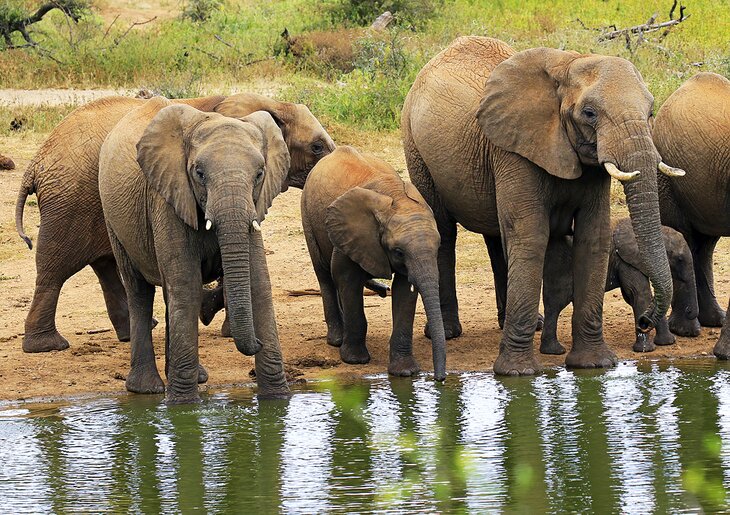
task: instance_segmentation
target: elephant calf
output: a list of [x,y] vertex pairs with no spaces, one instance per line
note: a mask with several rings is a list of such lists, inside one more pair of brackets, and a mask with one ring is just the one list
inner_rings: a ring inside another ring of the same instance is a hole
[[338,147],[334,152],[320,161],[311,172],[304,189],[301,202],[302,222],[309,251],[320,286],[328,331],[327,340],[330,345],[339,347],[342,361],[353,364],[366,363],[371,359],[365,343],[367,327],[363,304],[363,287],[373,278],[389,278],[395,274],[392,286],[393,306],[393,330],[390,340],[389,374],[409,377],[418,372],[419,367],[412,353],[413,324],[418,291],[420,291],[431,330],[435,379],[445,380],[445,338],[439,300],[437,257],[440,240],[433,214],[423,198],[413,185],[402,180],[391,166],[379,159],[359,153],[351,147]]
[[[669,345],[675,342],[674,334],[682,336],[698,336],[700,332],[697,293],[691,252],[682,235],[669,227],[661,227],[673,281],[672,311],[668,324],[666,318],[662,318],[657,326],[654,341],[650,341],[647,334],[637,330],[633,351],[638,352],[652,352],[656,345]],[[624,299],[632,306],[635,321],[651,303],[652,295],[647,274],[640,257],[638,245],[629,219],[623,219],[617,225],[613,233],[605,291],[620,288]],[[545,264],[543,301],[545,309],[545,318],[541,341],[540,352],[544,354],[564,354],[566,349],[557,340],[557,325],[560,312],[572,301],[573,279],[571,274],[572,252],[572,238],[568,236],[551,242],[548,257]]]
[[[197,317],[201,302],[201,284],[225,273],[230,324],[236,346],[245,355],[257,354],[256,365],[260,394],[271,395],[284,394],[289,390],[285,382],[259,225],[275,197],[284,186],[291,159],[281,132],[270,114],[261,111],[237,120],[156,98],[131,111],[112,130],[101,148],[99,170],[99,192],[112,248],[127,290],[131,335],[131,370],[126,379],[127,390],[139,393],[161,393],[165,388],[156,368],[151,335],[152,309],[155,285],[162,285],[166,308],[167,402],[189,402],[198,400],[199,365]],[[251,290],[257,292],[252,302]]]

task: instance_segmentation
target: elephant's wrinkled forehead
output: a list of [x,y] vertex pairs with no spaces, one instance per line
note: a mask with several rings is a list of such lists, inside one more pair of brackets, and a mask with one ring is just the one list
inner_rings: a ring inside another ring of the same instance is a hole
[[619,57],[596,55],[589,55],[574,60],[570,66],[569,72],[570,82],[582,89],[583,94],[588,94],[601,98],[604,102],[609,103],[613,100],[625,102],[632,100],[650,105],[653,101],[653,97],[646,86],[639,72],[633,64],[627,60]]

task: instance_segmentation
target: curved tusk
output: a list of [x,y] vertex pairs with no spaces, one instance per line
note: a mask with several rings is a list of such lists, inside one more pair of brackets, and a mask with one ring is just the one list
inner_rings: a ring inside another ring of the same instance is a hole
[[252,222],[252,226],[254,230],[259,232],[261,231],[261,227],[258,221],[254,219]]
[[206,227],[205,225],[206,230],[210,230],[212,227],[212,221],[210,220],[206,220]]
[[673,177],[681,177],[686,175],[686,173],[683,169],[672,167],[661,161],[658,166],[658,170],[668,176]]
[[640,171],[636,171],[628,173],[624,172],[617,168],[614,164],[609,162],[605,162],[604,166],[607,172],[614,178],[622,182],[628,181],[634,178],[640,174]]
[[410,292],[412,292],[412,294],[415,290],[414,286],[412,283],[410,286]]

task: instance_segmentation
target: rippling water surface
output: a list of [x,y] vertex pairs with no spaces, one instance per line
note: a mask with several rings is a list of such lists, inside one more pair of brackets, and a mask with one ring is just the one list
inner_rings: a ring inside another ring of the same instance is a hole
[[200,406],[168,407],[157,397],[134,396],[0,407],[0,500],[4,512],[138,512],[337,513],[395,511],[402,513],[451,512],[533,512],[662,513],[727,511],[730,482],[730,367],[709,360],[695,363],[624,364],[607,372],[553,371],[535,378],[497,378],[490,374],[452,374],[443,386],[429,380],[379,377],[345,385],[326,382],[297,391],[289,401],[257,401],[248,390],[226,390],[206,396]]

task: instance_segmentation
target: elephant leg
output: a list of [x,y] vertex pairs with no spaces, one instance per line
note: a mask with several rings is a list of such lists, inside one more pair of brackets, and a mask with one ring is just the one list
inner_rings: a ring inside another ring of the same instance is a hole
[[571,250],[567,237],[556,237],[549,240],[545,261],[543,275],[543,303],[545,311],[544,324],[541,336],[540,352],[544,354],[557,355],[563,355],[567,351],[559,342],[557,336],[557,329],[560,312],[571,302],[573,288]]
[[222,280],[219,280],[217,286],[212,289],[203,288],[202,297],[202,301],[199,316],[200,321],[206,326],[210,324],[217,313],[224,308],[224,292]]
[[690,245],[692,252],[696,280],[699,311],[698,318],[702,326],[711,327],[722,327],[725,320],[725,312],[719,304],[714,291],[713,256],[715,248],[719,238],[695,233],[691,236],[693,241]]
[[37,276],[34,294],[30,309],[25,321],[25,333],[23,337],[22,350],[27,353],[46,352],[56,350],[60,351],[69,348],[69,342],[57,331],[55,323],[55,315],[61,288],[66,278],[60,280],[48,274],[40,274]]
[[336,250],[332,254],[332,276],[336,285],[343,319],[343,340],[340,349],[340,355],[343,362],[351,364],[364,364],[370,362],[370,356],[366,346],[367,322],[364,311],[363,292],[364,284],[369,277],[360,267],[345,255]]
[[616,356],[608,347],[604,339],[602,327],[603,317],[603,305],[606,283],[611,236],[609,194],[610,184],[608,176],[600,178],[600,184],[593,185],[592,195],[588,196],[574,218],[573,259],[573,304],[572,329],[573,345],[566,358],[566,366],[577,368],[599,368],[615,366],[617,362]]
[[315,264],[315,273],[319,283],[322,300],[325,319],[327,327],[327,343],[332,346],[339,347],[342,345],[343,337],[343,321],[337,296],[337,290],[330,272]]
[[230,338],[232,337],[232,333],[230,328],[230,324],[229,320],[228,313],[226,312],[224,320],[221,326],[220,333],[222,337]]
[[388,369],[389,374],[396,376],[412,376],[419,372],[420,368],[412,352],[413,325],[418,293],[413,291],[407,277],[396,273],[392,285],[392,305],[393,329],[390,340],[389,364]]
[[[163,296],[165,304],[165,375],[169,380],[170,356],[170,321],[168,305],[168,300],[166,291],[163,287]],[[198,364],[198,384],[206,384],[209,378],[207,371],[200,361]]]
[[[505,311],[507,290],[507,265],[500,236],[493,237],[484,235],[484,240],[486,244],[489,255],[492,268],[498,314],[498,324],[501,330],[504,328]],[[543,331],[544,322],[544,318],[542,314],[538,313],[538,319],[536,325],[536,331]]]
[[270,279],[265,254],[262,236],[259,232],[252,234],[249,255],[251,267],[251,282],[253,318],[255,333],[264,346],[255,356],[255,367],[259,398],[277,398],[289,396],[289,390],[284,371],[283,360],[274,309]]
[[726,360],[730,359],[730,300],[729,302],[724,324],[722,328],[719,340],[714,347],[713,352],[718,359]]
[[200,401],[198,389],[199,375],[198,328],[198,316],[200,308],[202,281],[199,268],[184,266],[166,267],[174,268],[176,272],[166,274],[163,270],[163,285],[167,299],[166,309],[169,314],[168,321],[168,351],[169,357],[167,399],[167,403],[187,403]]
[[517,186],[510,181],[497,182],[497,200],[500,228],[507,251],[508,276],[504,331],[501,338],[499,355],[494,364],[494,373],[500,375],[533,375],[541,368],[533,353],[533,342],[539,305],[544,260],[549,237],[549,216],[537,194],[531,195],[529,191],[538,192],[538,187],[530,188],[529,184],[519,188],[529,192],[515,199],[511,192]]
[[121,281],[117,267],[113,256],[106,256],[95,261],[90,265],[94,271],[98,278],[103,292],[108,314],[114,328],[119,341],[126,342],[130,340],[129,314],[126,291]]
[[[652,296],[648,278],[641,271],[622,261],[617,267],[617,273],[619,284],[623,298],[632,308],[633,312],[635,327],[638,322],[640,317],[651,304],[652,300]],[[653,352],[656,348],[655,343],[652,339],[650,333],[645,333],[635,329],[635,340],[632,348],[634,352],[642,353]],[[661,322],[657,327],[657,336],[660,334]],[[666,319],[663,318],[664,324],[666,327]]]

